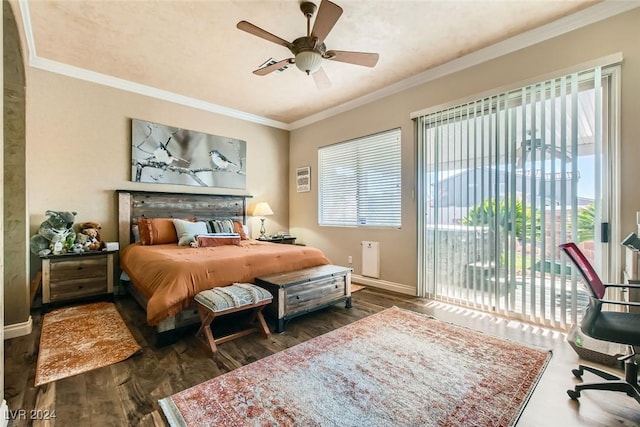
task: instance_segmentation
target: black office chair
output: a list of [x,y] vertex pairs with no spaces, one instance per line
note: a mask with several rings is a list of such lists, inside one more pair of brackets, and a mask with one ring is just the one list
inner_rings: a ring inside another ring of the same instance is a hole
[[640,346],[640,314],[614,311],[602,311],[602,304],[606,303],[619,305],[640,307],[640,303],[617,301],[603,300],[606,288],[640,288],[640,285],[604,284],[588,260],[575,243],[566,243],[558,246],[569,257],[575,266],[580,272],[590,292],[588,307],[580,325],[583,332],[590,337],[600,340],[627,345],[630,353],[618,359],[625,362],[625,378],[619,377],[608,372],[592,367],[580,364],[577,369],[573,369],[572,373],[579,379],[586,370],[606,380],[602,382],[585,383],[577,384],[573,390],[567,390],[569,397],[575,401],[579,398],[582,390],[607,390],[624,392],[640,403],[640,387],[638,383],[638,365],[635,359],[635,351],[634,346]]

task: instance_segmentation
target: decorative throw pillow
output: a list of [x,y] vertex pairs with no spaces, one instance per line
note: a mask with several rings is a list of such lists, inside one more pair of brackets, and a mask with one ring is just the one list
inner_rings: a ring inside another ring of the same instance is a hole
[[140,217],[137,221],[139,236],[140,234],[140,243],[143,245],[153,245],[175,243],[178,241],[175,228],[173,223],[173,219],[169,218],[150,218]]
[[234,233],[234,224],[233,220],[227,219],[221,220],[211,220],[207,222],[208,233]]
[[235,233],[239,234],[242,240],[247,240],[248,238],[243,225],[240,221],[236,221],[229,219],[225,219],[221,220],[211,220],[207,221],[207,228],[209,233]]
[[189,246],[191,242],[195,242],[195,236],[201,234],[207,234],[207,225],[205,222],[199,221],[194,222],[177,219],[173,219],[173,224],[177,235],[178,245],[185,246]]
[[226,245],[239,245],[241,240],[240,235],[235,233],[212,233],[208,234],[202,235],[197,235],[196,237],[197,247],[214,247]]
[[233,221],[233,228],[235,233],[239,234],[240,238],[243,240],[247,240],[248,238],[246,234],[244,226],[241,222],[237,221]]

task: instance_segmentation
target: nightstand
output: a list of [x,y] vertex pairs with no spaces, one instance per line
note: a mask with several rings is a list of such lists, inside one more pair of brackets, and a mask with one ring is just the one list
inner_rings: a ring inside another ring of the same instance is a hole
[[259,238],[256,240],[274,243],[289,244],[295,244],[296,237],[286,235],[288,236],[268,236],[264,238]]
[[97,251],[78,254],[73,253],[57,255],[50,255],[41,257],[42,265],[42,304],[56,303],[109,294],[113,294],[114,264],[114,255],[118,251]]

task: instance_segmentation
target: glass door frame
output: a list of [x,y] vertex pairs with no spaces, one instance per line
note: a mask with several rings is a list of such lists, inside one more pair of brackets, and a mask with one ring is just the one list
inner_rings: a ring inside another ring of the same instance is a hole
[[[600,241],[600,225],[596,223],[595,238],[596,251],[601,265],[600,273],[604,280],[614,282],[622,281],[621,256],[622,250],[618,243],[621,235],[620,224],[620,114],[620,65],[612,65],[602,69],[603,107],[604,113],[602,123],[602,151],[601,196],[602,203],[600,207],[602,222],[608,223],[608,243]],[[418,120],[414,120],[414,129],[417,143],[416,158],[417,165],[416,186],[418,194],[417,207],[419,236],[418,237],[418,285],[417,292],[420,297],[434,297],[436,289],[428,289],[429,283],[426,276],[427,268],[425,261],[426,254],[427,204],[427,191],[424,177],[425,171],[425,153],[421,148],[419,142],[423,137],[423,128]],[[509,311],[509,315],[519,319],[522,314]],[[439,107],[430,110],[434,112],[447,107]],[[562,325],[562,329],[566,329],[568,325]],[[465,103],[461,101],[458,105]]]

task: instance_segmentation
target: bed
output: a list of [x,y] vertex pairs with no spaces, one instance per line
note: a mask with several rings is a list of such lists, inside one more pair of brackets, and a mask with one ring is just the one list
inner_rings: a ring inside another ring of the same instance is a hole
[[118,190],[120,262],[121,269],[126,274],[124,283],[128,291],[147,312],[147,323],[157,328],[157,345],[162,345],[174,340],[183,329],[199,323],[198,311],[193,304],[193,298],[199,291],[238,282],[254,282],[256,277],[282,272],[291,271],[331,263],[320,250],[304,246],[279,244],[252,240],[241,240],[238,244],[196,248],[180,246],[176,243],[145,245],[135,242],[134,231],[138,218],[173,218],[206,221],[227,219],[246,225],[246,205],[248,196],[170,193]]

